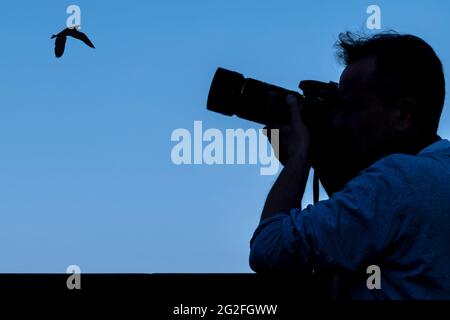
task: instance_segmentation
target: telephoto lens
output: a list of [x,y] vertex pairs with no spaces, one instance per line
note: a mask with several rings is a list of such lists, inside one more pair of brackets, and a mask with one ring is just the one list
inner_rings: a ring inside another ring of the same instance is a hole
[[299,87],[303,92],[303,94],[257,80],[250,78],[246,78],[240,73],[224,69],[225,68],[218,68],[213,78],[208,95],[207,106],[208,110],[220,113],[229,116],[235,115],[241,118],[266,125],[289,123],[289,112],[286,102],[286,96],[291,95],[296,97],[298,102],[302,105],[302,113],[303,119],[307,125],[316,121],[313,119],[318,113],[329,112],[335,106],[337,99],[337,83],[331,82],[327,83],[313,80],[305,80],[300,82]]
[[230,116],[235,115],[241,118],[266,125],[274,123],[286,123],[290,120],[286,102],[286,97],[290,94],[295,96],[299,101],[304,97],[297,92],[288,90],[283,88],[250,78],[246,78],[240,73],[228,70],[222,68],[218,68],[214,75],[208,96],[207,105],[208,110],[213,111]]

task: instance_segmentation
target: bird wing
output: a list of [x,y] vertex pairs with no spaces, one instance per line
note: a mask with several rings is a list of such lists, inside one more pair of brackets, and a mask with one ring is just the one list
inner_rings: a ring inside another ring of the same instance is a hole
[[55,50],[55,56],[58,58],[62,56],[64,52],[65,48],[66,41],[66,37],[64,36],[57,36],[55,42],[55,47],[54,52]]
[[87,45],[92,48],[96,48],[95,47],[93,44],[85,34],[75,29],[72,29],[70,33],[70,37],[71,36],[82,41]]

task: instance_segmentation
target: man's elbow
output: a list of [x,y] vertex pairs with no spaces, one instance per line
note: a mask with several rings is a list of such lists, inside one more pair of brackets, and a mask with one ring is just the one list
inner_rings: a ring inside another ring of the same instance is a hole
[[250,251],[249,262],[250,267],[254,272],[259,273],[265,273],[271,270],[271,263],[267,262],[270,261],[266,255],[257,248],[253,247],[252,247]]
[[281,236],[279,237],[260,238],[258,237],[254,238],[250,247],[249,264],[251,269],[257,273],[292,273],[303,272],[307,266],[305,261],[301,259],[299,253],[293,248],[282,246],[285,241]]
[[251,247],[249,259],[249,264],[251,269],[257,273],[270,273],[283,271],[284,265],[283,266],[282,252],[281,248],[274,243],[259,243],[257,238]]
[[255,232],[250,242],[250,248],[249,265],[252,270],[258,273],[279,272],[283,272],[290,268],[292,258],[291,253],[293,248],[286,247],[286,244],[290,242],[285,239],[289,236],[288,230],[284,230],[283,225],[287,215],[281,215],[276,219],[272,219],[269,224],[268,222],[261,224]]

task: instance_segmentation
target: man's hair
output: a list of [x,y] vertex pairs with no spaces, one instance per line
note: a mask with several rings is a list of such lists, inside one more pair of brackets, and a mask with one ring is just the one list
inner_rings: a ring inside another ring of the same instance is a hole
[[346,66],[362,58],[372,55],[376,56],[375,85],[376,95],[380,102],[387,105],[402,97],[410,96],[415,99],[417,106],[416,119],[424,134],[433,134],[437,131],[445,97],[445,80],[442,65],[440,60],[430,45],[418,37],[407,34],[399,34],[392,31],[365,37],[359,36],[349,32],[341,33],[336,44],[337,50],[337,56]]

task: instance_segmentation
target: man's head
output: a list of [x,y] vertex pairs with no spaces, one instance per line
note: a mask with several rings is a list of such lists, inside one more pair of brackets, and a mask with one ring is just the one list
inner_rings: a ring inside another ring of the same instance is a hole
[[342,100],[337,109],[333,125],[335,132],[341,143],[340,147],[345,153],[345,157],[340,160],[349,165],[352,176],[382,157],[392,153],[416,153],[435,138],[444,101],[445,91],[445,82],[441,62],[431,47],[420,38],[410,35],[402,35],[395,33],[383,33],[368,37],[358,37],[349,32],[340,34],[337,45],[338,51],[337,55],[346,67],[341,76],[339,84],[339,91]]

